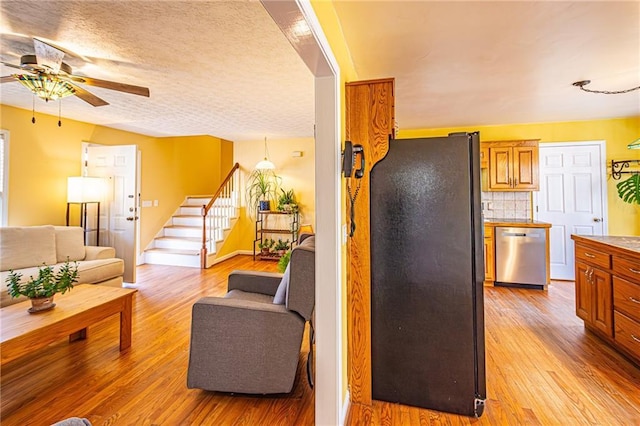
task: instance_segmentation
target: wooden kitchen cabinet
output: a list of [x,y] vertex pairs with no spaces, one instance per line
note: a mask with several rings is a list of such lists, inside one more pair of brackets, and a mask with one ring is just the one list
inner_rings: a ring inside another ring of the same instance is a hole
[[610,274],[595,267],[581,262],[576,262],[576,314],[588,324],[604,333],[608,336],[613,336],[612,289],[612,283]]
[[519,141],[494,141],[482,142],[481,153],[483,149],[488,153],[487,157],[488,161],[488,191],[530,191],[539,189],[539,173],[538,169],[539,157],[538,140],[521,140]]
[[637,249],[640,237],[585,237],[572,235],[575,245],[575,263],[576,315],[584,320],[585,327],[599,336],[640,365],[640,253]]
[[495,279],[495,257],[494,234],[494,227],[484,225],[484,256],[485,280],[484,285],[492,286]]

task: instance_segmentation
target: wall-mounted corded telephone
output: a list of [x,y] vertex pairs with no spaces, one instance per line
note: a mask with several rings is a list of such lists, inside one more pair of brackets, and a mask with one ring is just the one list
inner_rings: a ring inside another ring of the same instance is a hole
[[[364,176],[365,164],[364,151],[362,145],[354,144],[350,141],[345,141],[345,148],[342,154],[342,171],[346,179],[347,177],[347,185],[346,183],[350,204],[350,231],[349,236],[353,237],[356,228],[355,221],[355,216],[354,212],[355,208],[355,201],[359,191],[361,182],[360,179]],[[351,185],[350,184],[352,173],[358,181],[355,192],[352,196]],[[360,164],[358,169],[355,169],[355,174],[353,167],[357,156],[360,156]]]
[[358,179],[362,178],[364,175],[365,161],[364,157],[364,153],[362,145],[354,144],[350,141],[345,141],[345,148],[342,155],[342,169],[343,173],[346,178],[351,178],[353,170],[353,166],[356,161],[356,158],[359,154],[360,158],[360,167],[355,170],[355,178]]

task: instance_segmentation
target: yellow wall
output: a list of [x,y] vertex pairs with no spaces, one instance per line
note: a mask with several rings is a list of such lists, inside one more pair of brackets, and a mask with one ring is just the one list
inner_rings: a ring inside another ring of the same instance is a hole
[[[632,159],[640,159],[640,150],[629,150],[625,147],[640,136],[640,117],[570,122],[540,123],[488,126],[470,126],[451,128],[400,130],[398,138],[411,138],[441,136],[446,135],[451,132],[470,131],[479,131],[482,140],[540,139],[541,143],[552,142],[570,142],[602,140],[606,141],[606,159],[609,164],[611,160]],[[640,206],[623,202],[617,195],[616,185],[619,181],[613,180],[608,172],[607,192],[608,196],[608,234],[613,235],[625,235],[640,236]]]
[[[312,224],[315,230],[315,148],[313,138],[297,138],[293,139],[268,140],[268,148],[269,158],[276,166],[275,173],[282,178],[281,187],[286,190],[293,189],[296,200],[300,207],[300,224]],[[245,191],[247,176],[253,171],[256,164],[264,158],[264,140],[242,142],[234,144],[234,161],[239,163],[241,172],[241,195],[244,206],[246,196]],[[234,231],[234,246],[226,244],[221,255],[234,250],[251,250],[255,236],[254,219],[248,216],[248,212],[243,208],[244,215]],[[302,151],[302,157],[292,157],[292,151]],[[272,201],[272,208],[276,207]]]
[[141,152],[141,200],[158,200],[158,207],[143,208],[140,212],[141,222],[141,247],[145,248],[187,195],[212,193],[231,167],[230,142],[209,136],[155,138],[63,118],[62,128],[57,126],[57,117],[36,113],[36,123],[32,124],[30,111],[2,105],[0,127],[10,132],[8,192],[8,225],[65,224],[67,177],[80,175],[82,141],[106,145],[126,145],[135,144]]

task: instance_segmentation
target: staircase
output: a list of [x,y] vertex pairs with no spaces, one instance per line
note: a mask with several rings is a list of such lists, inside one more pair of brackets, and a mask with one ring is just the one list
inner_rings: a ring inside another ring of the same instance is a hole
[[174,214],[145,251],[145,263],[154,264],[207,268],[213,265],[217,253],[236,222],[238,217],[239,197],[236,188],[238,180],[238,165],[236,164],[214,196],[189,196],[178,208]]

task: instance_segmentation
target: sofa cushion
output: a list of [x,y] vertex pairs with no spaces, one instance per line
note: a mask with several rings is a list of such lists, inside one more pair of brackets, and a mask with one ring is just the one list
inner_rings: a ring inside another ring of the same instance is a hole
[[226,299],[234,299],[254,302],[270,304],[272,301],[272,297],[268,295],[258,293],[246,292],[238,289],[229,291],[224,297]]
[[84,232],[82,228],[73,226],[69,227],[63,226],[55,226],[56,259],[58,263],[67,261],[67,259],[74,261],[83,260],[85,257],[84,236]]
[[117,258],[112,258],[110,259],[102,259],[79,262],[79,273],[78,282],[79,284],[88,283],[96,283],[120,276],[122,276],[124,272],[124,260]]
[[0,271],[12,270],[45,264],[51,265],[56,263],[55,231],[53,226],[48,225],[46,226],[12,227],[4,227],[0,228]]

